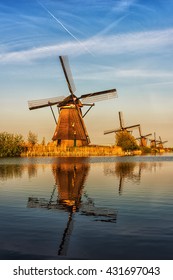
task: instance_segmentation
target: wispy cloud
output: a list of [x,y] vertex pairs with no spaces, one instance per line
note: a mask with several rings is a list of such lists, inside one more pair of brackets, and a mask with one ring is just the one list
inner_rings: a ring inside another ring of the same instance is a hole
[[136,0],[121,0],[117,1],[113,9],[113,11],[120,12],[125,12],[136,3]]
[[78,73],[75,79],[80,80],[89,80],[87,81],[96,80],[104,80],[111,81],[116,79],[117,80],[121,81],[125,79],[132,81],[133,80],[137,81],[145,80],[145,84],[146,86],[146,81],[147,79],[147,84],[153,84],[153,85],[166,83],[164,84],[173,84],[172,79],[173,73],[172,71],[164,70],[155,70],[151,68],[147,68],[134,67],[130,69],[124,67],[116,69],[116,67],[111,67],[99,66],[101,67],[96,66],[89,69],[85,68],[85,73]]
[[131,12],[137,14],[138,12],[140,16],[141,15],[141,11],[146,13],[147,12],[155,12],[156,9],[153,8],[152,5],[147,5],[147,3],[137,0],[118,0],[112,9],[112,12],[120,14],[126,14],[127,12]]
[[53,13],[49,11],[41,2],[37,0],[38,4],[54,19],[67,33],[81,45],[81,48],[82,46],[85,50],[86,51],[92,55],[94,55],[91,52],[79,39],[66,27],[65,26],[54,14],[51,14]]
[[[128,14],[125,15],[118,18],[112,22],[106,25],[106,27],[104,27],[100,32],[99,31],[95,37],[97,37],[101,35],[103,35],[107,33],[112,29],[118,26],[123,20],[127,18]],[[94,39],[94,36],[93,37]]]
[[168,78],[172,78],[173,74],[173,73],[169,71],[170,72],[166,71],[166,72],[161,70],[157,70],[147,69],[148,70],[144,69],[137,68],[135,69],[124,69],[117,71],[117,76],[120,77],[127,77],[129,78],[134,77],[151,79],[154,78],[164,78],[162,79]]
[[[126,54],[133,53],[137,54],[144,53],[150,53],[154,52],[165,51],[165,48],[172,46],[173,42],[173,29],[165,29],[167,30],[130,33],[118,35],[106,36],[100,36],[83,41],[82,43],[93,52],[99,55],[101,54],[108,55]],[[86,53],[85,49],[77,42],[70,42],[65,43],[33,48],[26,50],[22,50],[13,52],[9,52],[1,53],[0,58],[0,63],[10,63],[15,62],[30,61],[48,57],[50,56],[66,54],[73,55],[80,55]]]

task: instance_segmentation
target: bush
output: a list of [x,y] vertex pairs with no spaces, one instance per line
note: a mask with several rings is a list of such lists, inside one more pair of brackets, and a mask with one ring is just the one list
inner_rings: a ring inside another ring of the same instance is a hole
[[116,134],[116,145],[122,148],[123,151],[129,151],[138,150],[139,148],[135,139],[129,132],[125,130],[126,131],[121,131],[117,133]]
[[13,134],[5,132],[1,132],[3,133],[0,133],[0,157],[11,157],[20,156],[24,149],[24,143],[23,136],[19,134]]

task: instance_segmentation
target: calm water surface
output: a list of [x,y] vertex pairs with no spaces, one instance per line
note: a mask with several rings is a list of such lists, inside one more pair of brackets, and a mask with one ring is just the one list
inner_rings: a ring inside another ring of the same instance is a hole
[[173,155],[155,156],[87,158],[28,158],[0,159],[0,259],[173,259]]

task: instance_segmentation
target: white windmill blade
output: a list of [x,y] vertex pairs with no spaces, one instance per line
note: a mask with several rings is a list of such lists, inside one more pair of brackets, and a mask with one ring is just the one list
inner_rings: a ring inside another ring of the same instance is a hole
[[59,56],[60,62],[65,76],[68,87],[71,94],[73,95],[76,90],[74,82],[72,77],[72,73],[70,67],[68,59],[68,56]]
[[116,89],[109,89],[111,90],[106,90],[98,92],[90,93],[82,95],[77,99],[81,99],[82,100],[82,104],[83,102],[90,103],[111,99],[117,97],[117,93]]
[[37,109],[45,107],[54,105],[58,104],[58,103],[63,101],[65,98],[65,96],[58,96],[60,97],[45,98],[47,99],[32,100],[28,101],[28,106],[30,110]]

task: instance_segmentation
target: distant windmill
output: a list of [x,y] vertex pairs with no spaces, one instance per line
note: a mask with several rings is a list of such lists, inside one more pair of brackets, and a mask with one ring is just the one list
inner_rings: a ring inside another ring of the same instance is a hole
[[150,146],[151,148],[155,148],[156,150],[157,146],[157,143],[161,141],[156,140],[156,134],[154,131],[154,138],[153,139],[149,139],[150,141]]
[[[72,75],[68,61],[68,56],[60,56],[60,61],[65,77],[70,94],[67,97],[63,96],[38,100],[29,101],[28,103],[30,111],[31,110],[50,106],[56,124],[56,128],[52,140],[57,141],[57,145],[72,146],[82,146],[89,145],[90,141],[83,119],[84,117],[95,104],[93,102],[112,98],[116,97],[116,89],[112,89],[99,92],[90,93],[82,95],[78,98],[74,93],[76,89],[73,80]],[[53,105],[57,105],[59,112],[59,117],[57,122],[56,118],[52,108]],[[83,116],[81,108],[84,106],[89,106],[88,110],[87,110]]]
[[148,136],[151,136],[153,134],[151,133],[144,135],[142,135],[141,128],[139,125],[139,133],[140,137],[135,139],[140,141],[140,146],[145,147],[147,146],[147,140]]
[[133,125],[129,126],[125,126],[124,123],[123,116],[122,112],[118,112],[119,114],[120,128],[116,129],[108,130],[103,133],[105,134],[114,133],[122,131],[128,131],[130,129],[136,128],[140,126],[140,124]]
[[159,136],[160,141],[158,141],[158,148],[163,149],[165,147],[163,145],[169,141],[162,141],[161,137]]

